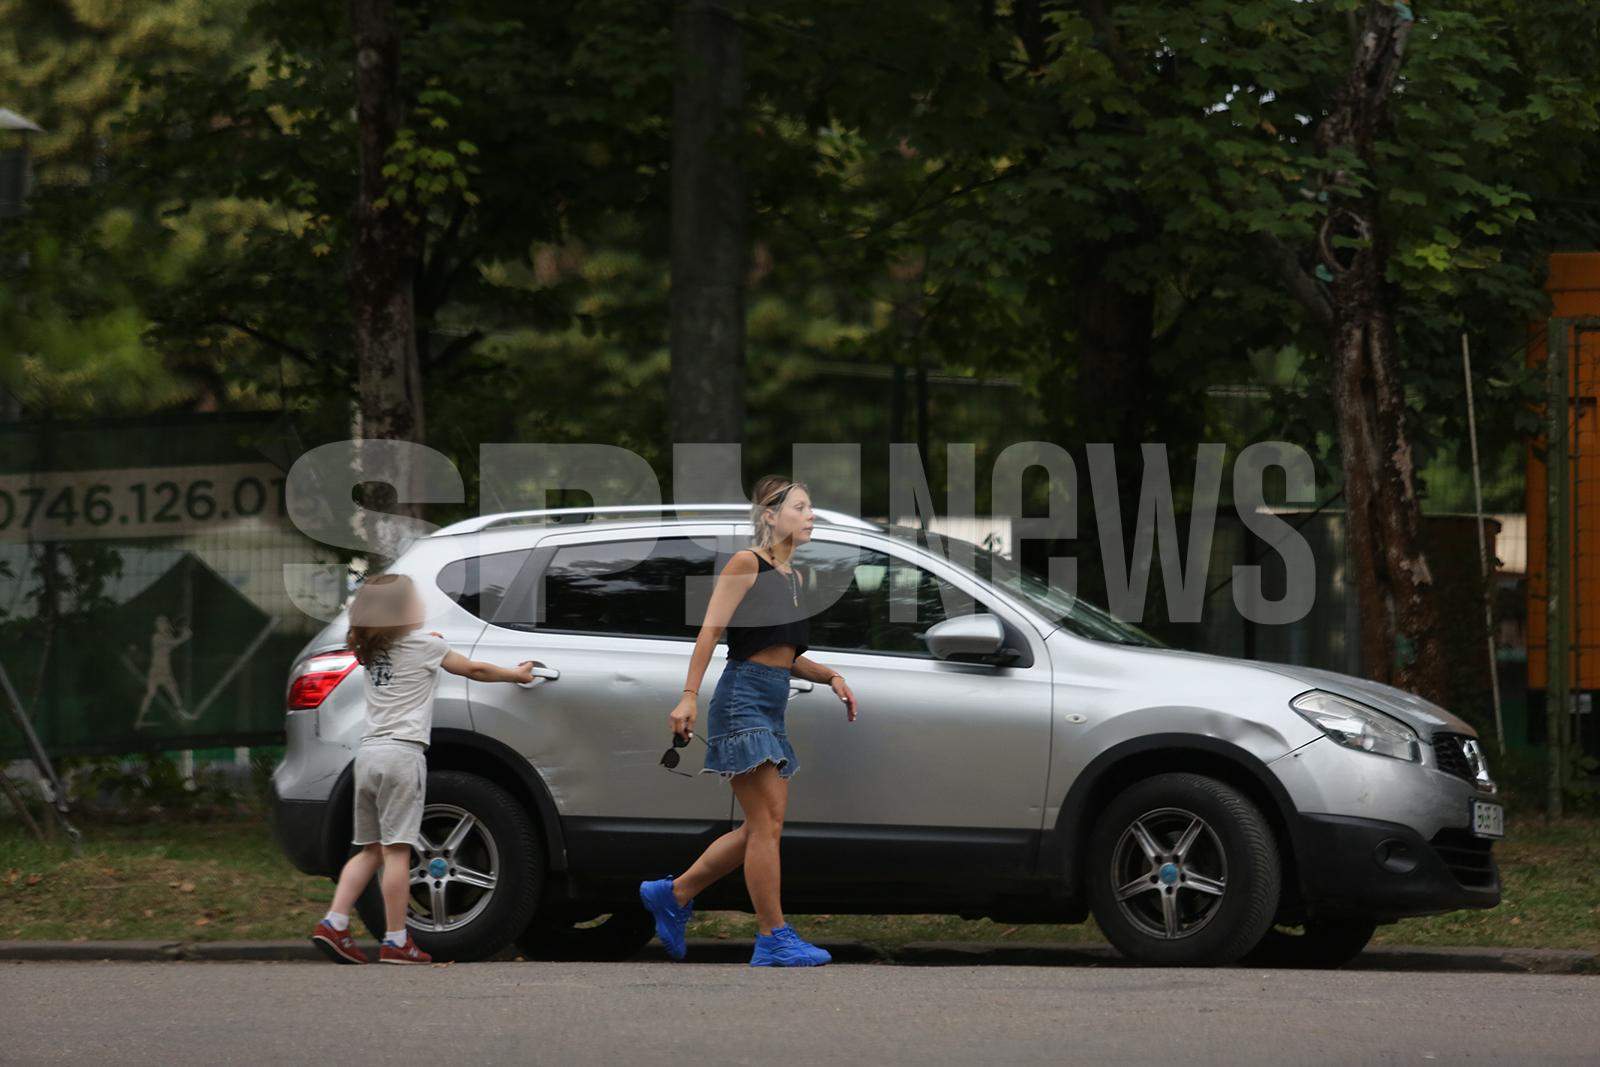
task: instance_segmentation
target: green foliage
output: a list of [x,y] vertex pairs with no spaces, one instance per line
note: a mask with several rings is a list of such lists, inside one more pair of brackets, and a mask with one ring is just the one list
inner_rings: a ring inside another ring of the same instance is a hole
[[439,88],[428,88],[419,93],[411,114],[412,124],[398,130],[381,173],[390,183],[390,192],[373,203],[379,212],[393,204],[403,209],[410,222],[421,223],[423,212],[436,205],[451,206],[451,197],[458,197],[461,204],[470,207],[480,203],[480,198],[470,190],[471,175],[481,173],[481,168],[465,161],[478,154],[476,145],[466,140],[450,140],[451,124],[445,113],[460,108],[461,100]]
[[[172,752],[155,752],[137,756],[64,757],[57,761],[57,769],[67,786],[68,800],[74,810],[94,816],[142,817],[242,810],[264,811],[268,795],[262,788],[261,768],[253,761],[250,783],[241,790],[221,767],[206,763],[197,765],[192,782],[185,779]],[[270,775],[270,763],[266,763],[266,773]]]
[[[1221,432],[1328,441],[1327,345],[1264,244],[1279,241],[1308,268],[1318,226],[1352,189],[1378,196],[1393,243],[1390,276],[1422,463],[1460,465],[1460,332],[1473,335],[1485,454],[1498,455],[1530,429],[1537,384],[1521,366],[1525,323],[1543,312],[1542,263],[1550,247],[1595,244],[1600,218],[1586,184],[1596,165],[1598,14],[1573,0],[1419,5],[1389,126],[1373,149],[1374,166],[1320,150],[1314,134],[1350,61],[1350,20],[1363,4],[1145,0],[1109,6],[1103,20],[1087,5],[778,1],[739,8],[748,83],[743,121],[724,135],[751,179],[753,263],[749,287],[752,404],[795,396],[794,359],[813,356],[1019,378],[1051,437],[1066,444],[1118,433],[1178,443]],[[353,385],[345,278],[355,184],[352,48],[342,6],[299,1],[213,6],[173,0],[128,10],[9,0],[0,23],[30,30],[0,38],[0,70],[26,89],[20,107],[57,132],[40,142],[42,191],[27,222],[0,235],[31,267],[0,293],[0,342],[25,355],[2,372],[31,406],[56,410],[284,404],[335,412]],[[436,441],[462,454],[491,433],[542,433],[662,448],[672,70],[670,9],[628,0],[564,7],[458,0],[400,5],[405,120],[386,161],[387,206],[419,221],[418,333]],[[1270,390],[1259,411],[1233,412],[1192,402],[1207,384],[1254,381]],[[1142,362],[1137,393],[1108,404],[1095,389],[1121,362]],[[1338,481],[1324,446],[1319,485]]]
[[[1550,765],[1548,751],[1543,748],[1512,748],[1502,754],[1492,746],[1489,750],[1491,770],[1509,808],[1526,813],[1542,812],[1547,808]],[[1573,746],[1567,753],[1568,763],[1564,776],[1563,809],[1569,815],[1600,815],[1600,762]]]
[[152,0],[138,4],[67,4],[45,0],[0,0],[0,104],[30,117],[46,131],[27,140],[34,158],[37,216],[23,224],[0,224],[0,263],[26,263],[26,271],[0,273],[0,351],[15,358],[0,359],[0,383],[31,408],[63,415],[156,410],[191,399],[195,393],[147,336],[151,323],[143,302],[145,278],[176,285],[197,253],[204,229],[179,220],[169,224],[183,234],[169,255],[156,254],[128,209],[102,194],[108,170],[137,150],[119,125],[138,104],[127,83],[133,69],[184,69],[232,46],[244,6],[238,1]]
[[31,141],[42,184],[90,184],[127,146],[117,126],[121,118],[138,105],[137,96],[129,93],[128,76],[134,68],[180,69],[231,48],[244,8],[244,0],[151,0],[100,2],[49,0],[0,0],[0,104],[27,116],[45,130]]

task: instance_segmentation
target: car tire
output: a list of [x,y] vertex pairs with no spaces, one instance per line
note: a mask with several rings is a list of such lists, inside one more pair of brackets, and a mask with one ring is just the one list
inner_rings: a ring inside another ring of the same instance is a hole
[[1263,939],[1280,903],[1281,867],[1275,838],[1263,814],[1247,796],[1225,782],[1193,773],[1166,773],[1138,782],[1112,800],[1091,831],[1083,879],[1088,902],[1103,932],[1120,953],[1134,961],[1170,964],[1225,964],[1235,962]]
[[1370,917],[1347,917],[1312,919],[1295,929],[1271,927],[1258,944],[1241,958],[1240,963],[1252,966],[1323,969],[1338,968],[1356,958],[1366,946],[1376,930],[1377,922]]
[[[506,789],[480,776],[454,771],[430,771],[427,779],[422,834],[432,849],[420,855],[413,849],[412,887],[406,923],[419,947],[438,961],[468,961],[489,958],[508,946],[527,925],[539,901],[545,874],[543,854],[530,814]],[[386,926],[379,879],[374,879],[357,900],[357,909],[368,929],[381,940]],[[432,921],[438,893],[442,894],[444,921]],[[444,851],[452,831],[462,837],[456,848]],[[492,884],[481,886],[485,875]]]
[[529,960],[567,961],[621,961],[633,958],[655,936],[653,917],[641,907],[634,907],[611,913],[536,915],[517,941],[519,949]]

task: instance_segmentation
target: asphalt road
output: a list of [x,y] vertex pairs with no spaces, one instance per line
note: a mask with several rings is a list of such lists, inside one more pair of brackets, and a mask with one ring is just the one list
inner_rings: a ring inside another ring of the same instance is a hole
[[0,1063],[251,1063],[555,1062],[598,1063],[949,1062],[1361,1063],[1435,1061],[1593,1063],[1600,1057],[1600,976],[1158,969],[1111,966],[1078,967],[833,965],[811,970],[760,970],[737,964],[592,964],[498,963],[410,968],[286,963],[106,963],[0,963]]

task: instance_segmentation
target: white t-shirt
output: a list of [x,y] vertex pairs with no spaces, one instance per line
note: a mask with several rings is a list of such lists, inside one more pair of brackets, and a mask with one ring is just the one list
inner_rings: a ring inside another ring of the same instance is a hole
[[366,721],[364,738],[390,738],[416,741],[426,745],[430,741],[437,670],[451,647],[445,640],[422,631],[412,631],[398,639],[365,668]]

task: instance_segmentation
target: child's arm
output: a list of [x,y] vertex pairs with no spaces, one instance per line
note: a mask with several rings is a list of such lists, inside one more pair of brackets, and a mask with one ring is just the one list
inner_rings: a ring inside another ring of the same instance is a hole
[[472,660],[461,654],[452,650],[444,656],[441,666],[447,672],[481,682],[527,683],[533,680],[532,668],[536,661],[524,661],[514,668],[504,668],[485,662]]

